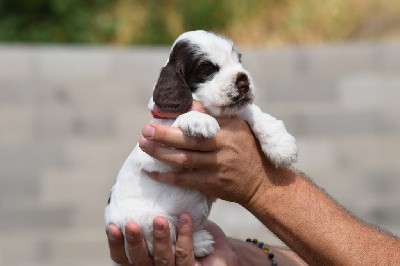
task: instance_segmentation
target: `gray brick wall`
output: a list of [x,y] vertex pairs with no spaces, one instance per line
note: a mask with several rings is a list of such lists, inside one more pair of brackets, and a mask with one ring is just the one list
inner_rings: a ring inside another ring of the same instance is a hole
[[[146,106],[160,69],[166,60],[170,48],[151,48],[139,47],[130,49],[95,47],[9,46],[0,45],[0,265],[109,265],[108,255],[102,222],[102,217],[109,190],[123,161],[139,138],[141,128],[150,117]],[[297,166],[308,174],[342,204],[364,219],[396,234],[400,234],[400,152],[400,43],[362,43],[270,49],[243,49],[244,63],[252,73],[258,89],[257,103],[266,111],[284,120],[288,128],[297,137],[300,147],[300,160]],[[242,208],[231,203],[218,201],[210,217],[219,224],[228,235],[244,238],[253,236],[274,243],[280,243],[254,217]]]

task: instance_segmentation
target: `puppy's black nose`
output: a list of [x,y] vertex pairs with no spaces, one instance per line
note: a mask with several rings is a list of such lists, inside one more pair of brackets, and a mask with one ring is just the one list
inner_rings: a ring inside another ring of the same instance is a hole
[[240,93],[247,93],[249,90],[249,82],[248,77],[247,75],[243,73],[239,73],[237,76],[235,84],[238,89]]

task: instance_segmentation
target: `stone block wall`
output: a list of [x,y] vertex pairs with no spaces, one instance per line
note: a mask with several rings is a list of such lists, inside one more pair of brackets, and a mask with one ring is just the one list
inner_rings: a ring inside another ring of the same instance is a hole
[[[26,46],[0,45],[0,265],[109,265],[108,252],[102,218],[109,190],[121,165],[139,138],[142,126],[151,118],[146,106],[160,69],[167,59],[169,48],[156,48],[138,47],[134,48]],[[257,103],[267,112],[284,120],[289,131],[296,135],[300,148],[300,159],[298,166],[338,201],[361,218],[396,234],[400,233],[400,117],[400,43],[359,43],[270,49],[242,49],[244,63],[252,73],[258,89]],[[275,244],[280,242],[250,214],[235,204],[218,201],[210,217],[229,235],[241,238],[256,237]]]

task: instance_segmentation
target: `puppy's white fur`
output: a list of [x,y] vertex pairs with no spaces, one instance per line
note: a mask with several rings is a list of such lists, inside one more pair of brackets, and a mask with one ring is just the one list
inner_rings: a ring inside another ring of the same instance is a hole
[[[212,236],[202,228],[209,214],[213,199],[196,190],[180,188],[157,182],[148,176],[145,172],[166,172],[181,171],[179,169],[156,160],[145,153],[137,145],[125,162],[119,173],[117,180],[111,191],[110,201],[105,211],[105,225],[114,224],[123,230],[125,225],[129,221],[134,221],[140,225],[150,253],[152,253],[152,222],[154,217],[160,215],[167,218],[170,226],[171,242],[175,247],[179,214],[185,212],[192,216],[194,224],[194,254],[199,257],[207,255],[213,251],[213,243]],[[178,37],[173,46],[182,41],[195,45],[197,55],[219,66],[219,70],[207,80],[200,84],[196,84],[196,90],[192,93],[193,99],[201,102],[214,117],[223,116],[238,115],[247,121],[261,145],[263,151],[268,158],[277,166],[281,165],[288,166],[297,161],[297,147],[295,139],[286,131],[283,122],[263,112],[251,102],[254,96],[254,85],[249,73],[243,67],[240,61],[240,56],[234,48],[232,42],[220,36],[204,31],[195,31],[185,33]],[[215,118],[209,115],[193,111],[181,115],[175,120],[167,120],[153,119],[151,123],[159,123],[179,127],[189,136],[210,138],[219,131],[219,126]],[[242,95],[238,92],[237,81],[238,74],[243,74],[247,76],[249,90],[245,93],[246,99],[240,102]],[[151,110],[155,104],[151,98],[148,106]],[[239,104],[233,103],[234,98],[239,100]]]

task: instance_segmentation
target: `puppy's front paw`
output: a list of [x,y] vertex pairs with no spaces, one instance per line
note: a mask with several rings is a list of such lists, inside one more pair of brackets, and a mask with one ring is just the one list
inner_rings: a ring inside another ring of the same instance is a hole
[[271,161],[277,166],[281,165],[288,166],[292,165],[292,164],[297,162],[298,151],[298,147],[296,141],[294,137],[284,130],[273,135],[266,141],[261,141],[261,146],[264,152]]
[[288,133],[283,122],[268,114],[262,112],[260,108],[254,105],[249,105],[241,115],[249,124],[260,143],[262,149],[265,154],[271,161],[277,167],[281,165],[286,166],[290,166],[297,161],[298,148],[294,137]]
[[218,132],[220,128],[218,123],[215,118],[209,115],[195,111],[190,111],[179,116],[175,121],[173,125],[182,129],[185,134],[194,137],[200,137],[209,138],[213,136]]

